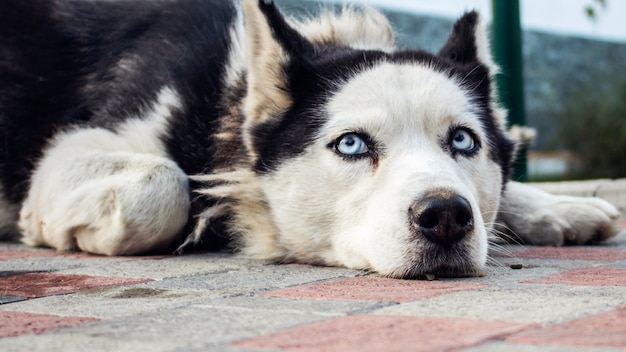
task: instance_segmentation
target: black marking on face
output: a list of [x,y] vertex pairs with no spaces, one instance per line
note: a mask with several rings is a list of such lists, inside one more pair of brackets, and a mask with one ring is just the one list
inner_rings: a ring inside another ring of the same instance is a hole
[[293,103],[290,109],[280,118],[255,127],[252,133],[254,149],[260,156],[255,166],[256,171],[262,173],[269,172],[277,168],[281,162],[302,154],[307,147],[312,144],[320,128],[327,122],[328,118],[325,107],[329,100],[337,91],[340,87],[340,82],[345,82],[358,73],[372,66],[384,56],[383,52],[373,51],[354,51],[339,47],[334,48],[326,46],[317,49],[324,52],[323,56],[303,59],[286,67],[288,80],[287,84]]
[[514,157],[515,143],[505,135],[505,133],[497,123],[492,106],[492,89],[495,89],[494,84],[490,78],[488,70],[484,65],[476,63],[472,63],[459,67],[452,72],[455,78],[460,81],[462,85],[470,95],[473,103],[477,106],[479,118],[482,125],[487,136],[487,143],[490,158],[501,167],[502,175],[503,185],[508,182]]

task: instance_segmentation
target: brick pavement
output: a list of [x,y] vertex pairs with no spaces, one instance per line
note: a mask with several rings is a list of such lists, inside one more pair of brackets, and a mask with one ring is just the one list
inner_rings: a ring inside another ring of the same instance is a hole
[[77,253],[59,253],[45,249],[31,249],[15,244],[0,244],[0,351],[43,351],[102,350],[202,351],[211,350],[242,351],[428,351],[452,350],[473,351],[624,351],[626,347],[626,232],[604,245],[555,248],[510,246],[507,255],[499,254],[482,277],[425,281],[387,279],[352,270],[301,265],[267,265],[226,253],[211,253],[176,256],[110,258]]

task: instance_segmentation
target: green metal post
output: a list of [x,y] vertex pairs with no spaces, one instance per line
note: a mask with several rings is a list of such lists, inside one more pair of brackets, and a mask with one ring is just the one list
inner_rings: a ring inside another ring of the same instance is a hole
[[[494,55],[496,61],[501,68],[501,72],[497,77],[498,90],[501,102],[509,111],[509,124],[525,126],[525,109],[522,54],[522,47],[519,0],[492,0],[493,18],[493,26],[492,30]],[[513,181],[527,181],[527,152],[525,148],[519,151],[519,153],[513,168]]]

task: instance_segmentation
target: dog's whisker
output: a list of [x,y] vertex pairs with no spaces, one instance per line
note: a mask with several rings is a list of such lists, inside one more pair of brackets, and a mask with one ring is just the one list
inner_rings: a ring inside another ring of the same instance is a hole
[[227,198],[232,197],[243,191],[245,188],[235,184],[236,185],[230,185],[218,186],[196,190],[195,193],[201,194],[213,198]]
[[253,178],[254,176],[252,172],[248,170],[236,170],[234,171],[211,174],[206,174],[190,175],[189,179],[198,182],[209,183],[213,182],[230,183],[246,182]]
[[502,239],[508,243],[519,245],[523,245],[523,242],[520,236],[517,235],[513,229],[506,225],[502,223],[493,223],[490,232],[490,240],[498,239]]

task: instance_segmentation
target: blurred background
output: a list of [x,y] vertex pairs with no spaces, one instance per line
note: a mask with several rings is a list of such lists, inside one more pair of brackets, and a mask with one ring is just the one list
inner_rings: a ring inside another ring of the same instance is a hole
[[[527,179],[531,181],[545,181],[626,177],[626,0],[519,0],[519,14],[521,26],[523,92],[526,125],[537,129],[538,135],[528,148]],[[492,0],[353,0],[349,3],[365,3],[380,9],[389,17],[396,32],[399,46],[436,51],[443,45],[455,20],[466,10],[476,9],[492,22]],[[343,2],[299,0],[278,0],[278,4],[286,13],[298,16],[319,9],[321,4],[327,6],[338,6]]]

